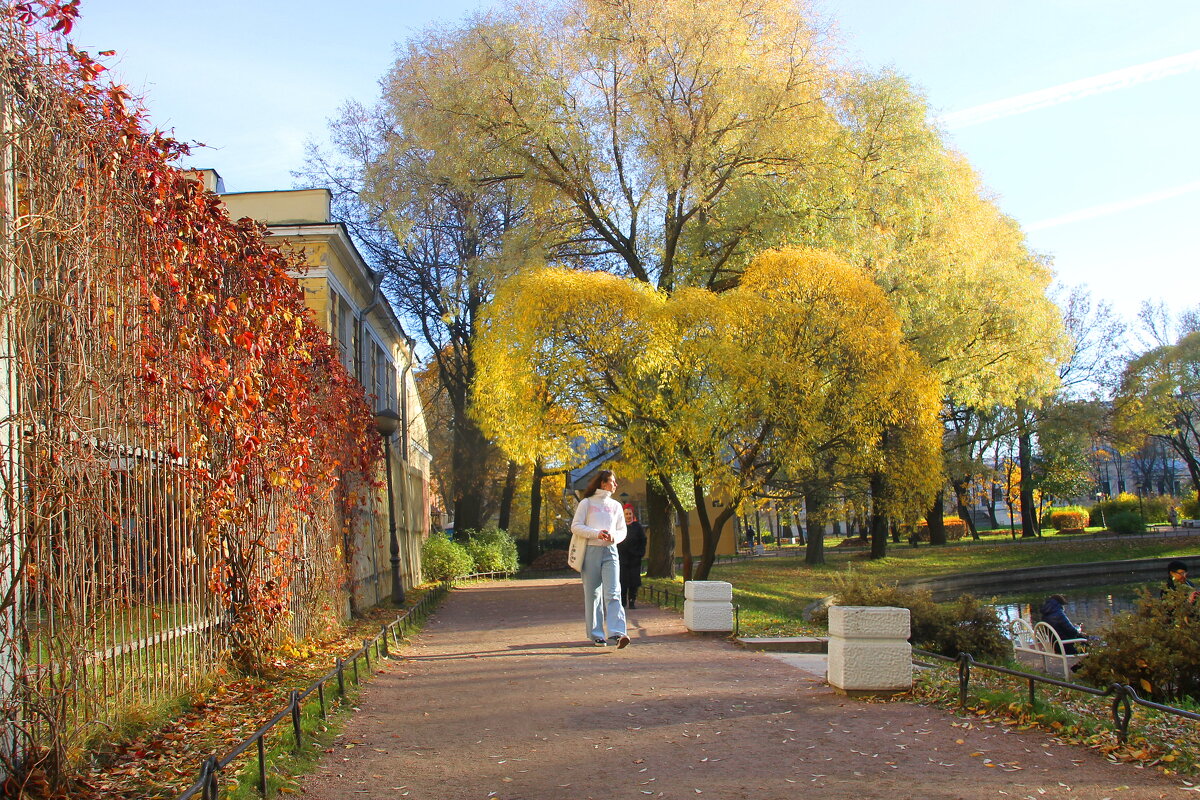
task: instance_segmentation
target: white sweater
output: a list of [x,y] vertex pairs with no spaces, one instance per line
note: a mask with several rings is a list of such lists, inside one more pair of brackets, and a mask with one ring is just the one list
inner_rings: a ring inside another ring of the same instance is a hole
[[[621,542],[626,538],[627,532],[623,509],[620,503],[611,498],[611,492],[607,490],[597,490],[593,495],[580,501],[575,511],[571,527],[571,532],[588,539],[588,546],[605,546]],[[602,531],[607,531],[613,539],[611,543],[598,538]]]

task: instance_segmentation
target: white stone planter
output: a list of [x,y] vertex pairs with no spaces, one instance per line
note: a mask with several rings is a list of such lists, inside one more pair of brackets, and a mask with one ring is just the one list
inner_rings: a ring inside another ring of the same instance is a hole
[[732,586],[729,582],[713,581],[686,581],[684,585],[684,622],[688,630],[698,632],[732,632],[734,624],[732,597]]
[[912,665],[911,646],[907,640],[910,634],[910,612],[905,608],[832,606],[829,610],[829,640],[827,681],[831,686],[847,694],[864,695],[909,691],[912,685]]

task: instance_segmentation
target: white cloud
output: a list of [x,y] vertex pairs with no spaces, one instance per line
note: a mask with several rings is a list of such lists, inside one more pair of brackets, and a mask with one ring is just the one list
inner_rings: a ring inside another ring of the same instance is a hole
[[1057,227],[1068,224],[1107,216],[1170,199],[1200,190],[1200,181],[1194,181],[1183,185],[1165,189],[1124,200],[1083,209],[1028,225],[1022,227],[1027,232],[1033,232]]
[[1089,96],[1193,71],[1200,69],[1200,50],[1198,50],[1082,79],[949,113],[941,118],[947,129],[955,130],[1068,102]]

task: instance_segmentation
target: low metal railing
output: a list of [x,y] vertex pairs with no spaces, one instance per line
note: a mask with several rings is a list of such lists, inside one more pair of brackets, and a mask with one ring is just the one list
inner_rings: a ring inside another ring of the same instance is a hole
[[304,690],[290,692],[288,705],[268,720],[256,731],[223,757],[211,756],[203,762],[197,781],[179,795],[178,800],[200,797],[204,800],[218,800],[220,773],[252,747],[257,747],[259,792],[264,799],[269,796],[266,759],[265,737],[280,723],[290,718],[296,754],[303,749],[303,733],[301,721],[303,704],[316,692],[322,719],[327,718],[328,710],[325,686],[332,681],[336,681],[338,696],[345,699],[347,670],[351,672],[355,685],[360,683],[359,660],[365,660],[365,667],[369,675],[372,648],[377,659],[389,657],[389,636],[397,647],[409,630],[426,619],[435,607],[457,583],[472,580],[502,578],[512,575],[506,571],[473,574],[441,583],[394,620],[380,628],[380,632],[372,638],[363,640],[363,646],[345,658],[337,657],[333,668]]
[[[1200,721],[1200,713],[1154,702],[1140,697],[1131,685],[1113,682],[1103,689],[1055,679],[1048,676],[1020,671],[1005,667],[978,662],[968,653],[960,653],[958,657],[950,657],[913,647],[912,654],[958,665],[959,707],[964,708],[967,703],[972,667],[1015,677],[1028,681],[1028,699],[1031,706],[1036,702],[1036,684],[1041,683],[1098,697],[1111,697],[1111,713],[1113,725],[1120,743],[1126,742],[1134,704],[1192,720]],[[913,661],[924,666],[932,665]]]
[[[674,610],[681,610],[686,599],[682,593],[669,589],[647,585],[643,585],[639,591],[649,597],[650,601],[660,606],[669,604]],[[740,632],[740,608],[737,604],[733,604],[734,616],[734,629],[732,634],[735,638]]]

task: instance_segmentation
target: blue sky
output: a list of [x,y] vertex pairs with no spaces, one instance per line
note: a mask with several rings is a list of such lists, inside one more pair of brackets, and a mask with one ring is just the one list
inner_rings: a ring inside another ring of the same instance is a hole
[[[1200,219],[1200,154],[1195,143],[1200,125],[1200,4],[1192,0],[902,0],[819,0],[814,7],[834,23],[846,59],[863,67],[893,67],[923,89],[955,148],[966,154],[1004,210],[1023,224],[1033,248],[1051,257],[1060,282],[1086,285],[1130,319],[1142,300],[1164,300],[1177,311],[1200,304],[1200,255],[1195,243]],[[118,79],[146,99],[154,125],[174,129],[178,138],[206,143],[191,164],[217,168],[231,192],[291,187],[306,139],[323,137],[325,122],[348,97],[371,102],[398,43],[433,23],[451,22],[486,3],[481,0],[446,0],[440,3],[374,0],[338,4],[308,0],[211,0],[202,4],[167,4],[137,0],[87,0],[73,39],[82,49],[118,51],[111,64]]]

